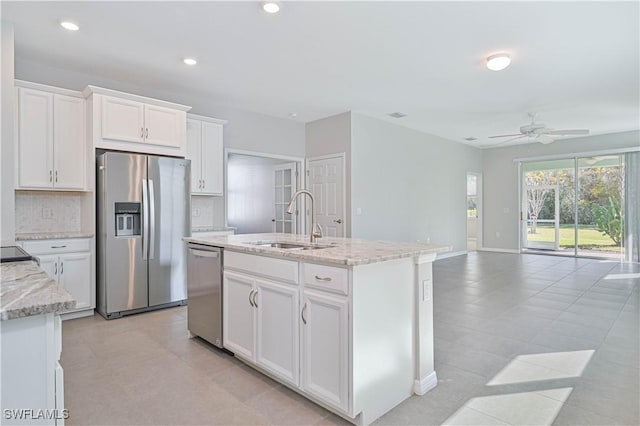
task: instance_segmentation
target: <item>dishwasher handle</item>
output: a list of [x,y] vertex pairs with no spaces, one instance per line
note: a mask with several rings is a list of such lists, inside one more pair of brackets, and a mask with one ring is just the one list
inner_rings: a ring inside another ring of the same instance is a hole
[[198,257],[217,258],[219,257],[219,252],[217,251],[200,250],[191,248],[189,250],[190,254],[191,254]]

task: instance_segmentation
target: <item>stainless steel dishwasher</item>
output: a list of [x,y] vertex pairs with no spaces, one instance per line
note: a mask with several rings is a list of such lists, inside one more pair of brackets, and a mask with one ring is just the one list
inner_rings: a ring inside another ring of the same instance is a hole
[[187,268],[187,294],[188,298],[187,317],[187,324],[189,332],[193,335],[198,336],[218,347],[222,348],[222,258],[223,252],[221,248],[189,243],[188,247]]

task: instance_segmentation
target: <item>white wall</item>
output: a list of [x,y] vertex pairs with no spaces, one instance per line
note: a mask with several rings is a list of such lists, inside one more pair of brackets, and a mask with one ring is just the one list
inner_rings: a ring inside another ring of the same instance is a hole
[[345,219],[345,236],[351,236],[352,225],[350,220],[351,212],[351,118],[351,112],[347,112],[319,120],[307,123],[305,132],[306,134],[306,141],[305,150],[307,158],[316,157],[339,153],[345,153],[345,193],[347,217]]
[[[453,245],[453,251],[466,251],[466,176],[469,171],[478,172],[482,170],[482,150],[356,113],[352,113],[351,163],[352,167],[352,236],[357,238],[380,239],[404,241],[429,240],[433,243]],[[362,208],[362,215],[357,214],[357,208]]]
[[30,62],[23,61],[18,58],[16,62],[16,79],[29,81],[76,90],[82,90],[89,84],[149,97],[188,105],[192,107],[191,113],[227,120],[230,122],[224,127],[224,147],[275,154],[304,157],[305,143],[305,124],[289,119],[273,117],[258,113],[215,105],[215,99],[198,93],[177,93],[155,90],[125,83],[126,76],[123,76],[123,81],[117,81],[100,76],[98,71],[94,74],[86,74]]
[[483,173],[483,248],[518,250],[518,243],[520,204],[518,197],[518,163],[513,161],[516,158],[522,158],[573,153],[578,153],[640,146],[640,131],[628,132],[604,135],[598,135],[558,141],[547,145],[536,143],[484,150]]
[[12,24],[2,21],[1,26],[1,82],[0,86],[1,96],[1,104],[0,113],[1,117],[0,176],[1,200],[0,213],[0,245],[13,245],[15,228],[14,214],[15,208],[14,183],[14,92],[14,30]]

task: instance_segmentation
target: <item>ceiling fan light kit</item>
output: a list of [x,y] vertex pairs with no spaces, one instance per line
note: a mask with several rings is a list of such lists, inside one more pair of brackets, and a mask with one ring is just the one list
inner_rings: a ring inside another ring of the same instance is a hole
[[490,56],[487,58],[486,65],[489,70],[495,71],[499,71],[503,70],[509,66],[511,62],[510,55],[506,53],[499,53]]

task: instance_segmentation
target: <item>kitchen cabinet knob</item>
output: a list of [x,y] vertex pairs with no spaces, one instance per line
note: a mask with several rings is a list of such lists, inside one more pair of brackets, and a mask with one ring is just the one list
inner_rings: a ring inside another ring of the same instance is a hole
[[343,220],[342,222],[342,219],[336,219],[338,220],[333,220],[333,222],[340,224],[342,224]]

